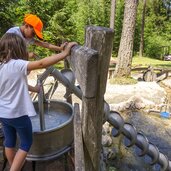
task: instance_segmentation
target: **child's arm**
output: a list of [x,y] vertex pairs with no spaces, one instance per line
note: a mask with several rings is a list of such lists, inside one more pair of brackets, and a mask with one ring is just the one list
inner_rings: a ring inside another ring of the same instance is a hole
[[30,61],[27,66],[27,70],[29,71],[37,69],[45,68],[50,66],[58,62],[68,56],[70,52],[72,46],[76,45],[76,43],[74,42],[70,42],[72,43],[68,43],[65,48],[64,51],[60,52],[62,53],[52,55],[52,56],[44,58],[40,60],[34,61]]
[[35,40],[34,44],[38,46],[39,46],[50,49],[50,50],[61,51],[63,50],[66,44],[66,43],[61,44],[61,46],[57,46],[49,43],[47,42],[40,41],[35,39]]
[[34,52],[29,52],[29,59],[35,59],[36,55]]
[[38,93],[40,89],[40,86],[37,85],[35,86],[28,85],[28,90],[32,92],[37,92]]

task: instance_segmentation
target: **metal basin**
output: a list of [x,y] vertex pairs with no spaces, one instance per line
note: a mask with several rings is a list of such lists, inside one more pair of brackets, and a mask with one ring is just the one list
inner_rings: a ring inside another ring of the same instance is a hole
[[[73,133],[73,109],[71,105],[65,102],[58,101],[54,100],[50,100],[45,103],[44,104],[44,111],[45,129],[42,131],[40,127],[40,123],[39,114],[31,118],[33,129],[33,143],[31,148],[27,156],[27,160],[34,161],[40,161],[53,159],[68,151],[71,147],[74,138]],[[39,113],[38,104],[38,102],[33,102],[34,106],[37,113]]]

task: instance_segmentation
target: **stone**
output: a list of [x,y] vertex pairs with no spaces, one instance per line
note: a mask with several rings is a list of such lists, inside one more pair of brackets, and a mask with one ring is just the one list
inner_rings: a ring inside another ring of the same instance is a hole
[[110,105],[110,109],[113,110],[120,112],[122,112],[129,109],[134,111],[144,109],[150,108],[154,108],[157,106],[165,103],[166,97],[167,95],[165,90],[159,85],[155,82],[138,82],[137,84],[131,85],[111,85],[109,82],[107,85],[105,97],[105,99]]
[[102,145],[105,147],[110,147],[112,144],[112,137],[111,139],[110,135],[102,135]]

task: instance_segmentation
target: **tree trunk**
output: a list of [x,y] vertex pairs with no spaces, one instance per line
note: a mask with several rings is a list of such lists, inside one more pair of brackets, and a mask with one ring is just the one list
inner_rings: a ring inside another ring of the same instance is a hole
[[171,9],[169,8],[171,8],[171,4],[170,0],[165,2],[167,5],[166,9],[167,13],[166,12],[167,18],[168,21],[170,18]]
[[118,55],[118,59],[114,75],[116,77],[120,77],[124,76],[125,77],[129,77],[131,72],[131,68],[133,52],[133,48],[134,36],[135,28],[136,16],[137,12],[138,0],[125,0],[125,4],[124,17],[122,33],[121,38],[119,50]]
[[110,28],[113,29],[114,29],[115,21],[115,14],[116,4],[116,0],[111,0],[111,8],[110,21]]
[[145,16],[146,4],[146,0],[144,0],[143,3],[143,8],[142,19],[141,32],[140,46],[139,52],[139,56],[142,57],[143,56],[144,46],[144,32],[145,20]]

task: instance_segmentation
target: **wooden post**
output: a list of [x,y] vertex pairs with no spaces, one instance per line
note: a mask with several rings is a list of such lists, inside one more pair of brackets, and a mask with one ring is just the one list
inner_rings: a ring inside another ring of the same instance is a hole
[[92,49],[86,47],[80,46],[76,46],[72,48],[72,51],[70,56],[68,59],[71,67],[75,74],[77,80],[81,88],[82,92],[83,95],[90,98],[95,96],[96,92],[97,71],[98,57],[98,52]]
[[[92,49],[96,50],[99,54],[97,63],[94,69],[96,71],[96,75],[95,75],[88,74],[89,80],[93,81],[91,82],[87,82],[89,88],[93,85],[94,85],[93,93],[92,91],[91,97],[88,93],[91,89],[87,89],[88,92],[83,93],[82,106],[82,123],[84,147],[85,159],[85,170],[94,171],[99,171],[100,169],[100,161],[101,145],[102,129],[104,109],[104,96],[106,89],[106,85],[109,65],[111,53],[112,52],[113,40],[113,33],[112,29],[101,27],[88,26],[86,29],[86,39],[85,46]],[[86,95],[88,94],[89,96]]]
[[72,50],[71,55],[69,58],[70,65],[73,70],[81,88],[82,92],[82,107],[81,116],[83,136],[85,167],[86,171],[100,171],[100,162],[101,144],[102,128],[104,109],[104,96],[106,89],[106,85],[110,58],[112,50],[113,42],[113,33],[112,29],[101,27],[88,26],[86,29],[86,38],[84,47],[79,46],[75,46]]
[[[71,67],[75,74],[77,80],[81,88],[82,92],[82,101],[84,101],[85,97],[91,98],[96,96],[97,86],[96,87],[97,81],[97,74],[98,56],[98,52],[94,50],[87,47],[79,46],[74,46],[72,49],[70,57],[68,59],[69,62]],[[81,114],[81,123],[84,122],[84,118],[83,120],[84,115],[82,111]],[[79,140],[79,136],[77,140],[75,139],[77,138],[76,136],[74,141],[77,143]],[[78,154],[79,151],[76,150],[76,158],[80,153]],[[86,169],[84,170],[88,171],[87,170],[91,171],[92,170]],[[82,158],[84,158],[84,156],[79,156]],[[75,148],[79,148],[81,147],[76,147],[75,145]],[[77,164],[78,166],[78,162],[77,160]],[[80,165],[82,165],[81,162]],[[83,142],[84,144],[84,139]]]
[[75,162],[75,171],[85,171],[85,169],[84,155],[83,146],[82,133],[81,122],[80,111],[79,104],[75,103],[77,104],[74,104],[74,111],[75,115],[74,120],[74,140]]

